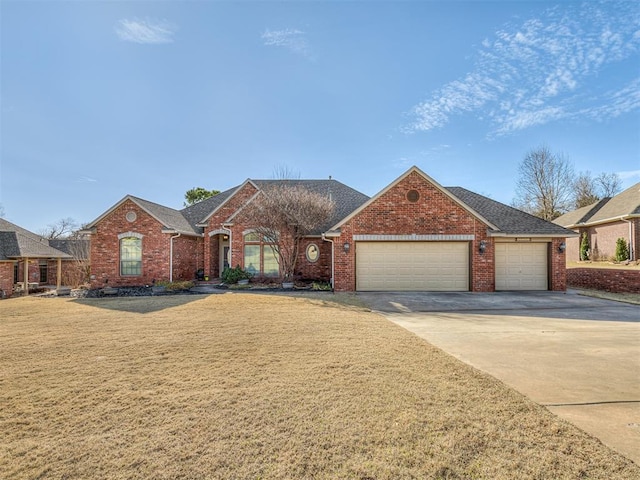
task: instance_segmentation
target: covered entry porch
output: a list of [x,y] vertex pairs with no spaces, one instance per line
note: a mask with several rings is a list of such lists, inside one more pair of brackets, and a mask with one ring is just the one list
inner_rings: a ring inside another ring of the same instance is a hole
[[208,233],[208,243],[207,254],[205,260],[204,276],[212,279],[220,277],[225,268],[230,267],[230,248],[231,234],[230,230],[222,229],[212,231]]

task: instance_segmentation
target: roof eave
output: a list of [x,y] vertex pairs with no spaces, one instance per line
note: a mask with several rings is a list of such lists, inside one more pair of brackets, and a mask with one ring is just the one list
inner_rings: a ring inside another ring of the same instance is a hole
[[11,259],[18,259],[25,258],[34,259],[38,258],[43,259],[55,259],[59,258],[64,259],[73,259],[74,257],[70,255],[62,253],[61,255],[36,254],[31,254],[9,255],[5,257]]
[[617,221],[625,221],[634,218],[640,218],[640,214],[624,214],[626,215],[617,216],[591,222],[587,222],[575,224],[569,227],[564,228],[578,228],[594,226],[612,222]]
[[496,232],[488,232],[488,237],[501,238],[562,238],[577,237],[580,235],[574,232],[560,233],[530,233],[522,232],[518,233]]
[[259,191],[261,189],[250,179],[248,179],[240,185],[223,201],[204,218],[199,222],[198,221],[197,226],[201,226],[205,227],[208,226],[208,221],[215,213],[241,190],[245,185],[250,184]]
[[199,233],[191,231],[187,231],[175,229],[163,228],[160,233],[169,234],[179,234],[189,236],[200,237],[205,236],[201,233]]

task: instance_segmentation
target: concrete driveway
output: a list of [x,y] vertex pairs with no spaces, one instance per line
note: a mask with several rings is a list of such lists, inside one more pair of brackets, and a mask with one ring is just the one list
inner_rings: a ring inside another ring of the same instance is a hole
[[640,306],[581,296],[575,292],[561,293],[552,292],[450,293],[359,293],[358,297],[375,311],[459,359],[497,378],[592,435],[640,465]]

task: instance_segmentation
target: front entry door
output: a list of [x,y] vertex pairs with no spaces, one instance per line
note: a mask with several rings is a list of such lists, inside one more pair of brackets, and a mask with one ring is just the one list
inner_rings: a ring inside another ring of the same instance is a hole
[[229,256],[230,252],[229,237],[228,235],[219,235],[219,254],[218,263],[219,269],[218,276],[222,276],[221,275],[224,269],[229,267]]
[[223,266],[223,270],[229,267],[229,246],[224,246],[223,249],[223,263],[222,261]]

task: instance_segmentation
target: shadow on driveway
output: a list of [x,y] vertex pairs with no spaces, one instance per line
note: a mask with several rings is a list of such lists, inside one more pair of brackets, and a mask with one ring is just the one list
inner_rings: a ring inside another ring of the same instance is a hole
[[640,322],[640,307],[633,305],[580,295],[573,291],[565,292],[499,292],[485,293],[461,292],[358,292],[357,297],[371,309],[385,313],[446,312],[490,313],[497,316],[509,316],[513,315],[548,318],[627,322]]

